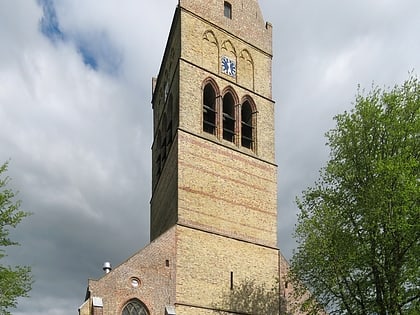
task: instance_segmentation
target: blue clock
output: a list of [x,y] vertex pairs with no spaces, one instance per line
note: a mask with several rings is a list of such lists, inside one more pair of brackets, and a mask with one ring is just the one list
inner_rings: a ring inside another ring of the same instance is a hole
[[227,57],[226,58],[225,56],[221,58],[221,67],[222,73],[226,74],[230,76],[235,77],[236,75],[236,66],[235,62]]

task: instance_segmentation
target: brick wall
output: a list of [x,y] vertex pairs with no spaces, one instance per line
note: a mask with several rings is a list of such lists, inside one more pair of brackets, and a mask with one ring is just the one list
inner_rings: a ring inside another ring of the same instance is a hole
[[277,246],[277,193],[276,166],[243,154],[239,152],[180,131],[178,136],[179,146],[178,212],[179,222],[217,233],[222,234],[273,247]]
[[[125,304],[132,299],[138,299],[145,304],[151,315],[159,315],[164,314],[164,307],[175,303],[175,275],[176,257],[175,228],[172,228],[162,235],[139,252],[131,257],[98,280],[89,280],[88,289],[91,297],[99,297],[103,300],[103,315],[120,315]],[[133,278],[139,280],[139,286],[133,288],[132,283]]]
[[245,279],[254,279],[271,287],[278,277],[278,249],[266,247],[234,239],[183,226],[179,226],[177,230],[177,266],[176,289],[177,314],[208,314],[207,309],[213,309],[221,306],[220,298],[223,292],[231,289],[231,273],[233,273],[233,286]]
[[272,29],[271,25],[265,22],[257,0],[231,0],[227,1],[232,5],[232,19],[228,19],[224,17],[224,0],[209,0],[205,1],[189,0],[179,0],[180,6],[185,9],[195,14],[217,26],[224,29],[228,32],[234,34],[247,42],[270,54],[272,53]]

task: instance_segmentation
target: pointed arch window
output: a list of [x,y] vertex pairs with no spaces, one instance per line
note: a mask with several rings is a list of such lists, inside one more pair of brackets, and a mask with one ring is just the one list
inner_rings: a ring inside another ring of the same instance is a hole
[[254,116],[255,114],[249,100],[247,100],[242,104],[241,111],[241,145],[249,149],[253,149],[254,145],[255,133],[255,124],[254,120],[255,120]]
[[203,93],[203,130],[208,133],[212,134],[216,134],[216,93],[212,85],[209,83],[205,85]]
[[231,142],[235,142],[235,104],[234,99],[231,93],[229,92],[223,96],[223,117],[222,121],[223,127],[223,139],[224,139]]
[[149,315],[149,313],[143,303],[142,303],[138,300],[135,299],[128,302],[125,306],[122,312],[122,315]]

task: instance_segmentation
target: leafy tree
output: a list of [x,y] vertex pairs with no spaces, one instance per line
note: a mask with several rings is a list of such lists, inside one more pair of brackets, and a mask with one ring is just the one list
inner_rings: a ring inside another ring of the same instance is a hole
[[332,314],[374,314],[383,315],[406,314],[420,314],[420,121],[420,84],[417,78],[411,77],[403,85],[388,89],[374,88],[368,93],[358,90],[354,110],[335,116],[336,126],[326,134],[331,151],[328,163],[320,172],[320,177],[313,187],[307,189],[297,201],[300,212],[295,234],[299,244],[291,263],[291,278],[295,286],[301,284],[298,294],[303,295],[307,286],[313,295],[308,296],[304,305],[308,311],[315,312],[323,306]]
[[[8,309],[16,307],[18,297],[25,297],[31,289],[32,279],[29,267],[23,266],[19,266],[13,267],[0,265],[0,314],[5,315],[10,313]],[[16,245],[20,245],[18,243],[13,241],[9,238],[10,228],[15,228],[20,221],[30,214],[21,210],[20,209],[20,201],[14,201],[16,193],[10,189],[6,188],[10,178],[6,176],[7,177],[0,177],[0,259],[6,256],[4,247]],[[8,163],[7,162],[0,166],[0,176],[7,170]]]
[[[278,283],[269,288],[266,285],[257,283],[253,280],[246,279],[241,282],[228,291],[223,293],[221,305],[217,306],[218,308],[223,309],[218,313],[225,314],[231,314],[232,310],[236,314],[241,314],[248,315],[246,314],[271,315],[286,315],[285,306],[285,302],[280,293]],[[229,312],[223,310],[230,310]]]

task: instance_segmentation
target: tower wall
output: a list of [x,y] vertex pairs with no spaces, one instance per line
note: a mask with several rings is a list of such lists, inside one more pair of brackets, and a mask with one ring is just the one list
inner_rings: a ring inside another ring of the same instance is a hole
[[[236,77],[232,77],[221,75],[225,79],[230,81],[235,84],[239,84],[255,93],[271,99],[271,69],[272,65],[271,44],[271,26],[270,32],[260,25],[254,25],[247,36],[242,37],[237,33],[233,33],[214,24],[210,21],[196,15],[193,12],[181,9],[181,58],[213,74],[220,75],[220,57],[225,55],[235,60],[239,66],[243,64],[251,63],[252,67],[251,75],[247,76],[239,67]],[[236,27],[243,33],[247,23],[243,23],[241,27]],[[209,61],[213,61],[214,67],[208,67]],[[213,44],[214,49],[214,53],[211,53],[211,46],[209,42]],[[219,18],[223,18],[227,21],[232,21],[223,17],[223,13]],[[249,34],[254,34],[257,38],[251,38]],[[223,4],[223,1],[218,1],[218,5]],[[218,11],[218,15],[224,11]],[[213,12],[216,10],[208,10],[207,11]],[[255,46],[256,43],[261,46]],[[260,34],[262,38],[258,37]]]
[[150,236],[151,240],[155,239],[177,223],[178,217],[178,146],[176,145],[178,137],[177,135],[173,140],[174,145],[171,145],[170,150],[161,171],[162,172],[161,177],[157,183],[153,191],[153,196],[151,202],[150,227]]
[[224,306],[220,300],[223,293],[228,292],[234,286],[247,279],[254,279],[258,283],[264,284],[270,287],[276,283],[276,275],[278,275],[278,250],[218,235],[178,225],[177,232],[177,253],[176,300],[177,314],[187,315],[206,314],[216,314],[208,311],[219,309]]
[[153,135],[154,135],[152,147],[152,197],[150,203],[150,239],[153,240],[176,224],[178,216],[177,207],[177,186],[178,170],[177,163],[178,159],[177,130],[179,123],[179,88],[180,84],[179,65],[179,61],[181,42],[180,31],[181,33],[179,9],[176,9],[158,77],[157,79],[153,79],[153,94],[152,98],[153,114]]
[[223,15],[223,9],[224,1],[218,0],[196,1],[198,0],[179,0],[180,7],[215,25],[216,28],[224,29],[225,31],[235,35],[251,45],[255,46],[271,55],[272,53],[272,29],[271,24],[265,22],[257,0],[231,0],[227,1],[232,5],[232,19],[226,19]]
[[277,235],[276,166],[243,154],[234,150],[184,132],[179,131],[179,163],[178,209],[179,223],[197,227],[207,231],[241,239],[255,243],[275,247],[277,243]]
[[[243,87],[235,84],[223,77],[213,76],[207,71],[188,62],[180,61],[180,76],[184,78],[180,83],[179,127],[182,129],[220,143],[232,149],[237,150],[273,164],[275,163],[274,115],[274,103],[273,101]],[[203,132],[202,101],[203,103],[203,82],[210,77],[217,84],[220,92],[218,96],[220,101],[222,92],[230,87],[234,90],[239,102],[246,96],[251,96],[257,107],[256,122],[256,145],[255,152],[251,152],[246,149],[223,140],[219,140],[212,135]]]
[[[213,23],[224,21],[222,8],[202,11],[202,7],[194,3],[199,1],[181,1],[181,7],[176,11],[156,86],[153,95],[154,125],[154,140],[152,148],[153,162],[153,196],[151,202],[151,239],[154,239],[178,221],[178,169],[176,164],[179,156],[176,134],[178,128],[226,146],[232,149],[271,163],[275,164],[274,147],[274,103],[271,99],[271,28],[267,29],[263,21],[256,1],[240,4],[233,1],[233,17],[227,30]],[[217,85],[219,102],[225,90],[230,88],[235,92],[237,107],[247,95],[254,101],[257,109],[255,146],[252,152],[248,149],[225,141],[203,132],[203,116],[202,112],[203,94],[203,82],[208,78],[212,78]],[[236,61],[238,70],[237,75],[233,77],[222,74],[220,70],[220,57],[226,55]],[[237,25],[241,21],[253,29],[253,36],[248,35],[244,38],[240,38],[241,28]],[[172,123],[172,133],[168,136],[167,125],[170,119]],[[238,8],[242,8],[240,21],[236,19],[239,15]],[[217,1],[217,6],[223,5],[223,1]],[[176,143],[176,148],[172,148],[172,143]],[[162,152],[162,146],[166,146],[166,150]],[[275,197],[269,196],[270,201]],[[270,204],[268,213],[272,209]]]

